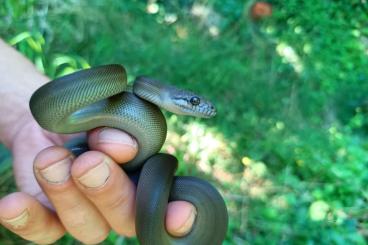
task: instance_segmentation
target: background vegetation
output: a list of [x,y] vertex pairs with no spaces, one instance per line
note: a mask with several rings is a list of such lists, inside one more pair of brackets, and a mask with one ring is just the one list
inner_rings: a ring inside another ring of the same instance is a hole
[[[337,1],[300,1],[294,0],[268,1],[272,9],[272,15],[256,18],[249,14],[254,1],[234,0],[121,1],[115,0],[3,0],[0,4],[0,36],[32,60],[40,70],[53,77],[86,67],[109,63],[120,63],[126,66],[131,81],[137,74],[146,74],[204,94],[216,104],[219,113],[214,120],[200,120],[167,114],[170,132],[164,150],[179,156],[181,164],[179,174],[200,176],[207,179],[217,186],[226,200],[230,216],[230,223],[225,244],[367,244],[368,236],[368,145],[367,141],[368,125],[368,26],[368,6],[365,0]],[[0,162],[0,192],[4,195],[14,189],[11,171],[11,156],[1,147]],[[21,244],[25,242],[0,228],[0,244]],[[125,239],[112,233],[105,244],[136,244],[135,239]],[[72,238],[65,236],[60,244],[76,244]]]

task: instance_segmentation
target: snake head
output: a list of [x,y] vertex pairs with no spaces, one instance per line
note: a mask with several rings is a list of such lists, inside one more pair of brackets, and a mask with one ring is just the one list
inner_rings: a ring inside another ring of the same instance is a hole
[[169,111],[173,112],[177,114],[186,115],[205,118],[210,118],[216,116],[216,110],[213,104],[205,98],[194,93],[186,90],[172,89],[169,95],[171,102]]
[[153,79],[143,76],[139,76],[135,81],[133,86],[133,90],[135,94],[144,99],[164,109],[176,114],[193,116],[196,117],[208,118],[212,117],[216,115],[216,110],[213,104],[205,98],[187,90],[183,90],[176,87],[165,84],[157,80]]

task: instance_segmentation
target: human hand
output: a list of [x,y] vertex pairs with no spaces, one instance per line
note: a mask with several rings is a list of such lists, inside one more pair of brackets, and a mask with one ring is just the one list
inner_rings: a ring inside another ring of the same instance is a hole
[[[127,134],[119,130],[108,128],[98,128],[88,133],[88,140],[91,150],[76,158],[66,149],[57,145],[61,145],[71,137],[49,133],[41,129],[32,117],[26,116],[23,120],[19,120],[20,125],[12,141],[11,148],[14,159],[14,172],[17,184],[21,192],[10,194],[0,200],[0,220],[2,225],[25,239],[38,243],[53,243],[67,232],[84,243],[97,243],[103,241],[111,228],[121,235],[128,236],[135,236],[135,186],[121,168],[115,163],[123,163],[132,159],[137,152],[137,143]],[[189,202],[177,201],[169,203],[166,218],[166,226],[169,233],[178,236],[184,235],[190,230],[195,218],[195,209]]]

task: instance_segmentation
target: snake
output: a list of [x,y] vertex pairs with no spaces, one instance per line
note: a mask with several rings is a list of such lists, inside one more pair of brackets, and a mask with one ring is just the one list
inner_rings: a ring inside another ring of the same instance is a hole
[[[131,160],[121,166],[128,175],[139,173],[136,190],[136,232],[139,243],[143,245],[196,244],[212,245],[221,244],[225,238],[228,224],[228,214],[224,200],[216,188],[206,181],[196,177],[188,176],[174,176],[179,163],[176,157],[166,153],[159,152],[166,139],[167,131],[167,124],[163,113],[160,108],[176,114],[205,118],[210,118],[217,114],[213,104],[202,96],[193,93],[145,76],[137,76],[132,86],[127,85],[127,74],[124,66],[117,64],[108,64],[80,70],[70,74],[56,78],[40,87],[32,94],[29,105],[33,116],[40,126],[48,131],[65,134],[84,132],[99,127],[110,127],[122,130],[128,133],[137,140],[138,148],[138,154]],[[165,227],[165,217],[168,201],[183,200],[192,203],[196,209],[196,217],[190,232],[183,236],[175,236],[168,233]]]

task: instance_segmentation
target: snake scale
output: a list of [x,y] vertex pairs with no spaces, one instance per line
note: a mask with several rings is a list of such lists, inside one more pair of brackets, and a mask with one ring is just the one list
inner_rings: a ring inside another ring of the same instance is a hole
[[[86,131],[97,127],[106,126],[123,130],[134,136],[138,143],[139,149],[135,158],[121,167],[129,174],[140,171],[137,187],[136,208],[136,229],[138,239],[142,245],[191,244],[212,245],[221,244],[225,237],[228,223],[228,215],[224,200],[215,188],[203,180],[193,177],[174,177],[177,166],[177,158],[168,154],[158,153],[166,139],[167,129],[166,121],[159,107],[180,114],[206,118],[214,116],[216,112],[212,104],[203,98],[189,91],[181,90],[177,88],[146,77],[138,77],[134,82],[132,91],[127,90],[127,77],[124,66],[113,64],[82,70],[53,80],[39,88],[32,96],[30,102],[30,108],[34,117],[41,127],[49,131],[59,133],[74,133]],[[197,215],[192,230],[186,235],[182,237],[174,237],[165,230],[165,214],[168,201],[183,200],[190,202],[196,207]]]

